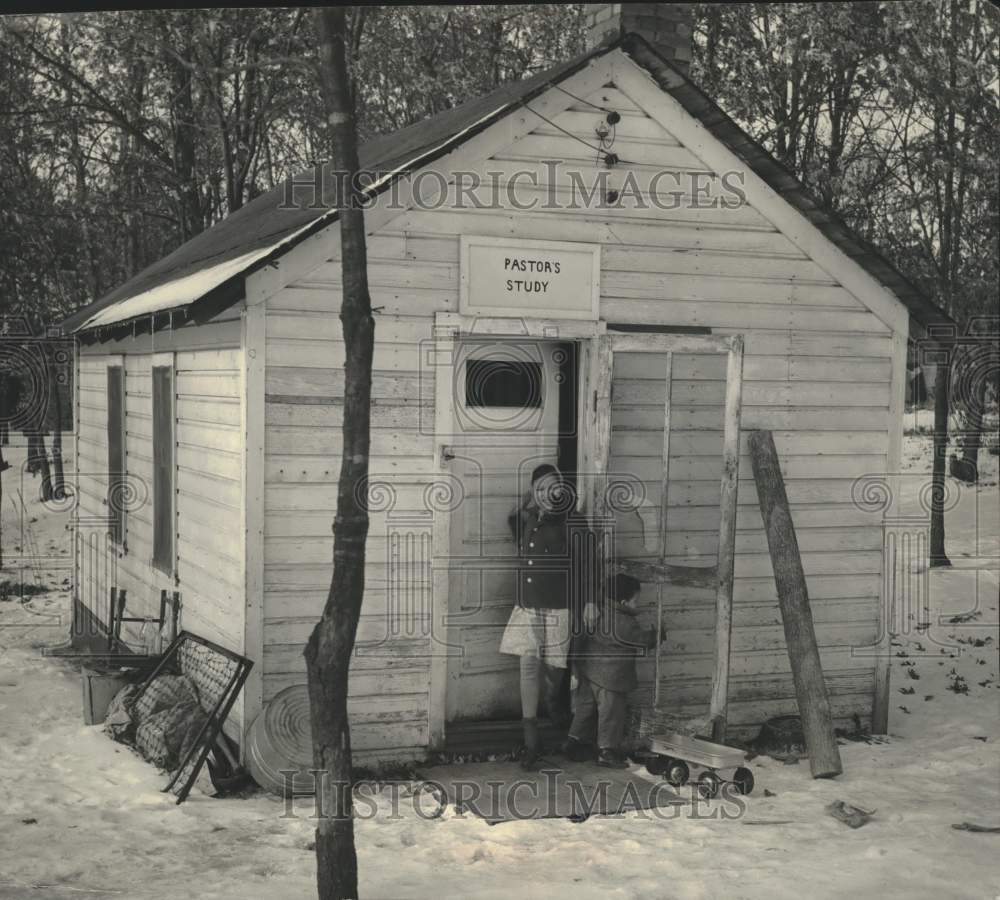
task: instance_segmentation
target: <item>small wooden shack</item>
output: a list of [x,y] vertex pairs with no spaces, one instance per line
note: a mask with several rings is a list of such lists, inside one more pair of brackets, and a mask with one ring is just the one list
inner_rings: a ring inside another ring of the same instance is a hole
[[[534,465],[548,460],[575,474],[584,510],[613,513],[619,557],[659,564],[718,566],[725,507],[733,512],[731,601],[733,610],[727,698],[730,728],[743,731],[795,707],[795,696],[751,468],[733,422],[741,396],[743,427],[773,430],[798,535],[832,708],[838,720],[886,726],[889,654],[876,652],[889,615],[882,510],[858,495],[859,480],[899,471],[909,329],[948,320],[886,261],[808,199],[800,184],[688,79],[668,43],[624,33],[564,64],[365,145],[362,166],[379,174],[366,217],[372,299],[376,314],[370,483],[361,487],[372,511],[366,590],[350,684],[353,744],[362,759],[416,758],[518,713],[516,659],[497,652],[511,606],[513,546],[504,524]],[[76,601],[105,625],[110,587],[126,588],[129,616],[156,615],[161,588],[181,592],[183,627],[249,656],[256,664],[230,724],[239,733],[283,687],[305,681],[304,643],[320,614],[330,581],[342,414],[341,266],[338,213],[322,204],[324,171],[320,168],[258,198],[65,323],[78,340]],[[664,621],[668,639],[642,666],[635,702],[693,714],[708,708],[715,666],[719,588],[695,584],[650,585],[643,593],[644,614]],[[595,35],[626,27],[627,4],[594,7]],[[727,440],[739,473],[738,495],[726,497]],[[141,641],[133,622],[124,638]]]

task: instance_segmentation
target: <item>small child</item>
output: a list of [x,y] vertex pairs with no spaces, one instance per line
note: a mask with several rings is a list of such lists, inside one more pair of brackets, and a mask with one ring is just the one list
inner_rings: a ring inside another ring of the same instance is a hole
[[598,619],[576,656],[575,671],[578,683],[574,693],[574,717],[564,749],[567,756],[578,761],[587,757],[587,746],[593,733],[596,717],[598,756],[598,764],[610,768],[626,768],[627,764],[621,751],[626,709],[627,694],[637,685],[636,658],[641,651],[656,646],[656,628],[642,629],[636,620],[635,602],[641,589],[640,581],[628,575],[619,574],[609,583],[610,593],[606,598]]

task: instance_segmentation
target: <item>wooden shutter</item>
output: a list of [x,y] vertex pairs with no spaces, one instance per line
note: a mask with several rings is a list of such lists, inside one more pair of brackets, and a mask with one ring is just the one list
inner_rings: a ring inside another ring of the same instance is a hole
[[109,529],[113,542],[120,544],[124,544],[125,530],[125,425],[124,413],[125,409],[124,370],[122,366],[112,366],[107,368],[107,422],[108,468],[107,502],[110,521]]
[[152,369],[153,469],[153,566],[167,573],[173,575],[174,559],[174,431],[173,372],[171,367],[157,367]]

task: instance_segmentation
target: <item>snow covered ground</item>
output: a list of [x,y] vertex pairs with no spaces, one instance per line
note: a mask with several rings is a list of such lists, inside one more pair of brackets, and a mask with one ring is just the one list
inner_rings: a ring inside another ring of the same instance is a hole
[[[806,760],[796,766],[761,757],[751,763],[758,783],[741,818],[707,817],[725,801],[661,818],[641,812],[575,824],[566,820],[520,821],[493,826],[450,809],[435,819],[403,797],[394,816],[388,789],[379,794],[377,815],[357,822],[362,893],[367,898],[452,897],[487,898],[794,898],[811,897],[1000,898],[999,835],[954,830],[954,822],[1000,825],[1000,697],[997,660],[998,570],[1000,531],[996,457],[984,457],[989,485],[961,490],[948,516],[948,547],[955,567],[930,572],[930,626],[914,620],[895,648],[890,736],[880,743],[849,743],[841,747],[845,773],[835,780],[812,781]],[[38,481],[24,482],[25,511],[16,507],[22,453],[13,451],[3,485],[3,548],[9,565],[27,554],[43,561],[24,578],[52,589],[24,601],[0,599],[0,898],[308,898],[314,896],[313,827],[308,806],[298,803],[291,818],[281,802],[260,793],[247,799],[214,799],[196,791],[181,807],[160,791],[165,777],[94,727],[82,726],[79,674],[72,665],[40,656],[40,646],[62,642],[67,629],[69,535],[66,514],[44,510],[36,499]],[[904,497],[913,504],[929,467],[928,436],[906,440]],[[826,814],[823,807],[835,798],[878,809],[871,823],[854,831]],[[8,567],[0,577],[18,581],[22,577]]]

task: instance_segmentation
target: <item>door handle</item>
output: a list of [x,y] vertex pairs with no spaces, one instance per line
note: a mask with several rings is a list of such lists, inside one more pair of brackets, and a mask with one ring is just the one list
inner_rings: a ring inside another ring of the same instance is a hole
[[442,464],[455,459],[455,455],[452,451],[451,447],[447,445],[442,445],[441,450],[441,460]]

